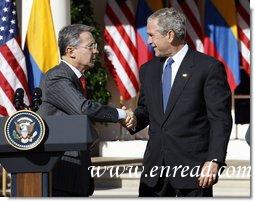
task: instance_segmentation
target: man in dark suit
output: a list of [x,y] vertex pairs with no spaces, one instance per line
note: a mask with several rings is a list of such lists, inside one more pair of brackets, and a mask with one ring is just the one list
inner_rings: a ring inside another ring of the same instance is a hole
[[[148,18],[147,25],[148,41],[154,49],[156,57],[143,65],[140,70],[140,74],[141,90],[137,108],[134,113],[135,117],[129,119],[126,126],[132,135],[149,125],[149,138],[143,160],[144,170],[141,177],[139,192],[139,196],[179,196],[183,197],[206,196],[212,196],[212,185],[216,183],[217,179],[217,173],[220,167],[225,164],[226,151],[232,126],[231,109],[231,92],[227,82],[225,70],[223,64],[215,59],[199,52],[192,50],[185,42],[186,27],[185,26],[186,20],[185,15],[173,8],[165,8],[155,12]],[[167,172],[167,167],[171,169]]]
[[[45,76],[40,86],[43,92],[42,103],[38,112],[41,116],[48,115],[86,115],[95,121],[116,122],[126,118],[127,114],[124,110],[106,106],[88,99],[85,85],[86,81],[83,76],[83,72],[88,69],[93,67],[98,51],[96,42],[91,33],[94,28],[84,25],[76,24],[63,27],[59,33],[58,42],[61,58],[60,64],[48,71]],[[65,152],[64,156],[57,163],[52,172],[53,192],[52,196],[88,196],[93,194],[94,188],[89,169],[88,168],[91,164],[89,151],[84,152],[74,151]]]

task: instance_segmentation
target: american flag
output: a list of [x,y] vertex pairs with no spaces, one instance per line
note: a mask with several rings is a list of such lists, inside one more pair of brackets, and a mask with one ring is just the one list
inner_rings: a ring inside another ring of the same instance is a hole
[[239,42],[240,60],[241,66],[250,76],[250,1],[248,0],[236,0],[237,17],[238,25],[238,34]]
[[5,116],[13,114],[16,111],[13,104],[14,93],[17,88],[23,88],[25,92],[24,95],[24,103],[28,104],[29,87],[27,81],[27,73],[24,56],[19,44],[18,41],[19,34],[18,33],[17,18],[15,2],[11,0],[1,0],[0,3],[0,116]]
[[201,52],[204,52],[203,39],[204,39],[203,32],[199,10],[197,0],[169,0],[169,5],[170,7],[174,7],[178,9],[184,13],[187,17],[186,27],[187,27],[186,39],[188,43],[192,48],[197,50]]
[[138,66],[137,61],[137,47],[136,43],[135,20],[135,10],[132,4],[133,1],[129,0],[118,0],[120,1],[112,0],[107,0],[106,11],[104,19],[105,25],[104,35],[105,41],[105,45],[106,61],[117,86],[122,97],[126,100],[136,96],[138,92],[139,88]]

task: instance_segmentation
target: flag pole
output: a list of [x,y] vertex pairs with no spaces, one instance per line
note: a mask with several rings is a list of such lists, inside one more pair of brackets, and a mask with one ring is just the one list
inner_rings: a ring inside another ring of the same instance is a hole
[[6,187],[7,177],[7,173],[5,169],[3,167],[2,170],[2,195],[5,196],[6,196]]
[[[123,141],[124,139],[124,131],[123,133],[124,128],[120,123],[120,134],[119,138],[120,136],[120,141]],[[121,109],[124,105],[124,101],[123,96],[120,96],[120,107]]]

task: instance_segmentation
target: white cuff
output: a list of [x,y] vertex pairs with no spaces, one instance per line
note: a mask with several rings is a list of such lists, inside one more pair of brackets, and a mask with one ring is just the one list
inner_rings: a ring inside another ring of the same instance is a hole
[[125,111],[122,109],[116,108],[118,112],[118,118],[119,120],[124,119],[125,119],[127,115]]

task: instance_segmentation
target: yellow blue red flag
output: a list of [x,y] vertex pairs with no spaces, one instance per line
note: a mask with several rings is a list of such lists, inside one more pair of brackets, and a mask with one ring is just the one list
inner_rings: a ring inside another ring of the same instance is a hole
[[205,4],[205,39],[204,43],[205,53],[215,57],[221,61],[225,66],[227,74],[229,84],[232,92],[240,82],[240,74],[238,42],[237,21],[235,3],[235,1],[231,0],[225,0],[223,4],[221,0],[207,0]]
[[50,4],[50,0],[33,0],[33,3],[29,21],[28,28],[26,36],[25,50],[24,50],[26,58],[28,73],[29,85],[31,89],[39,86],[41,78],[45,72],[55,66],[58,62],[58,51],[53,22],[52,17]]

